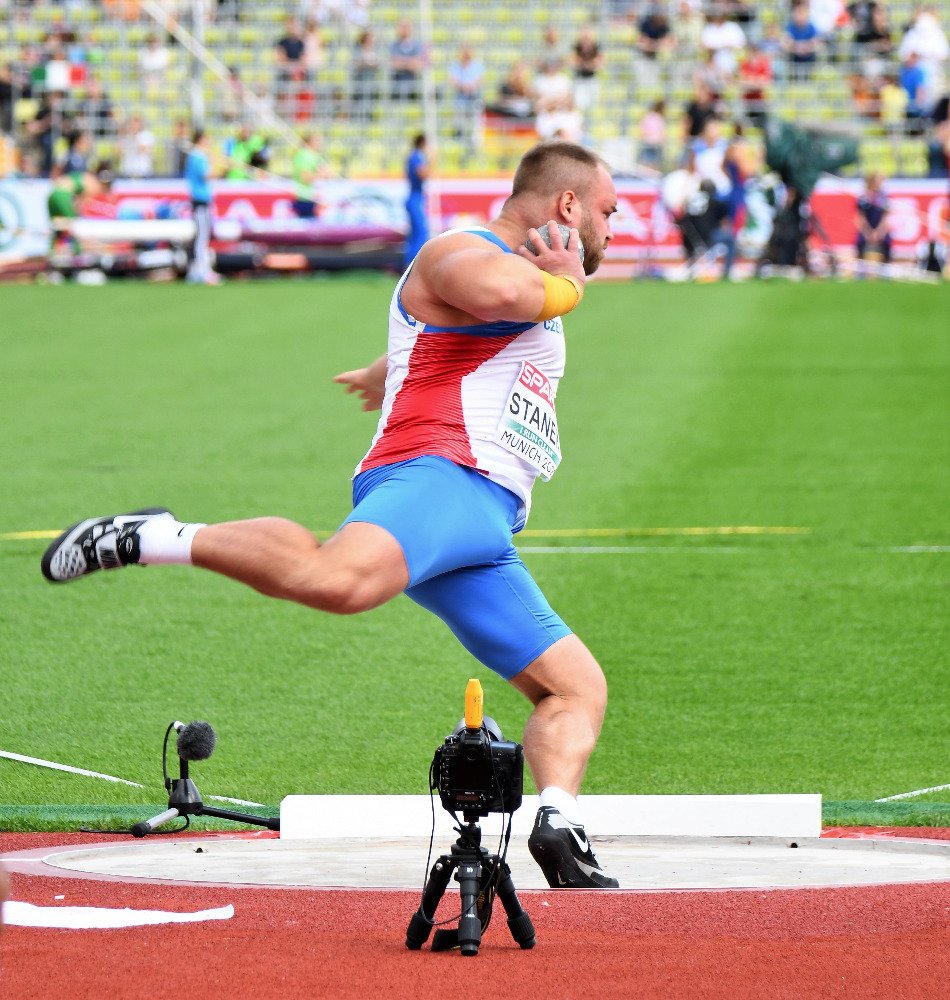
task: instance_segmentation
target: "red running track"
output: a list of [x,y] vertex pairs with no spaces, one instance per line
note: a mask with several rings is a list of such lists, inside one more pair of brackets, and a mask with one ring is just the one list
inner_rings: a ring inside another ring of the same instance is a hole
[[[306,998],[414,1000],[478,998],[565,1000],[655,998],[720,1000],[794,1000],[839,998],[879,1000],[944,1000],[950,980],[950,884],[795,890],[635,893],[521,891],[519,897],[537,927],[538,947],[522,952],[509,935],[500,903],[477,956],[408,951],[403,944],[408,920],[418,904],[418,893],[397,891],[211,888],[84,880],[13,873],[13,898],[39,905],[91,905],[187,911],[234,904],[232,920],[103,931],[8,928],[0,935],[0,996],[5,1000],[128,1000],[167,996],[267,1000]],[[0,853],[57,845],[119,839],[71,834],[0,834]],[[450,917],[459,897],[449,887],[439,917]],[[927,830],[916,835],[950,839],[950,831]]]

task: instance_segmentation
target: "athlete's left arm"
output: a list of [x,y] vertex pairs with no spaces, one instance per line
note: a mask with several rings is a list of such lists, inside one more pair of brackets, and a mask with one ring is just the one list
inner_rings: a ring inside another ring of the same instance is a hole
[[381,408],[385,392],[385,385],[387,369],[387,356],[383,355],[367,367],[338,374],[332,380],[337,383],[345,385],[347,393],[356,393],[363,400],[362,411],[368,411],[377,410]]

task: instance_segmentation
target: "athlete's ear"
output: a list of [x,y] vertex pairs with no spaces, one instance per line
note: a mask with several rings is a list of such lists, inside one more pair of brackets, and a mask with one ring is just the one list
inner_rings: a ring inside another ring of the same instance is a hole
[[580,218],[580,202],[575,192],[569,190],[562,193],[558,201],[558,208],[565,221],[575,228]]

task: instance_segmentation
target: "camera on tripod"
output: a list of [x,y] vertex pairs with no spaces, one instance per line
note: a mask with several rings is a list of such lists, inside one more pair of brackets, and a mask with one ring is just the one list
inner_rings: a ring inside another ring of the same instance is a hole
[[493,813],[513,813],[521,806],[523,793],[523,748],[518,744],[504,740],[496,723],[489,717],[485,717],[478,729],[468,727],[465,721],[436,749],[432,764],[432,784],[438,789],[443,808],[450,812],[461,812],[467,817],[483,817]]
[[[520,745],[504,740],[495,721],[482,715],[483,699],[479,680],[471,679],[465,693],[465,716],[454,732],[436,749],[429,773],[430,790],[438,789],[443,807],[456,818],[459,837],[449,854],[440,855],[426,880],[419,909],[411,917],[405,941],[410,950],[420,950],[434,926],[437,907],[453,874],[460,887],[462,906],[457,930],[437,929],[431,947],[436,952],[459,946],[462,955],[477,955],[482,934],[490,920],[496,891],[505,908],[510,932],[523,950],[535,947],[534,926],[518,900],[506,858],[514,811],[522,805],[523,751]],[[500,854],[491,854],[482,845],[478,818],[493,813],[508,813],[508,824],[502,835],[505,850]],[[463,812],[464,824],[458,821],[457,812]]]
[[430,770],[430,788],[438,789],[443,808],[450,813],[461,811],[468,823],[492,813],[513,813],[521,806],[523,793],[523,749],[521,745],[505,740],[494,720],[483,715],[483,695],[480,683],[473,678],[468,684],[465,695],[465,715],[454,732],[436,749]]

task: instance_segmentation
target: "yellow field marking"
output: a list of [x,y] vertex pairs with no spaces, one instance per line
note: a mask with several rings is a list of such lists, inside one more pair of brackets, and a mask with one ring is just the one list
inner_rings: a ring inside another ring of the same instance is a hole
[[42,530],[0,533],[0,540],[5,541],[52,539],[56,538],[62,533],[61,529],[57,530],[51,529],[49,530]]
[[[806,527],[741,525],[733,526],[631,528],[578,528],[526,529],[518,534],[523,538],[599,538],[689,536],[775,535],[790,535],[809,534],[811,529]],[[61,529],[40,530],[0,533],[0,541],[53,539],[61,535]],[[315,535],[321,538],[328,538],[333,532],[319,531]]]

